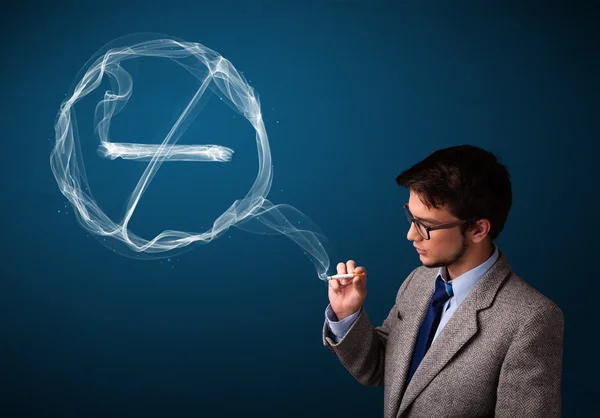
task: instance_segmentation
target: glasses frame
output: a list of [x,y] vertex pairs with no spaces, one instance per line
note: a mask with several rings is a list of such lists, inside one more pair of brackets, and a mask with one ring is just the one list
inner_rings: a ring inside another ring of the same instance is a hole
[[429,226],[418,220],[414,218],[408,207],[408,203],[402,205],[404,209],[411,227],[413,223],[420,225],[427,233],[427,237],[423,236],[420,229],[415,225],[417,231],[422,238],[426,240],[430,240],[430,232],[436,230],[446,229],[450,229],[468,222],[467,220],[463,220],[457,221],[450,223],[433,226]]

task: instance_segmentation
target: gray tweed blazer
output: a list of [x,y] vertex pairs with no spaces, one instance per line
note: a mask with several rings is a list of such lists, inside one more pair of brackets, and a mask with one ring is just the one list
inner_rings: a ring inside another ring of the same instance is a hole
[[555,303],[526,283],[513,272],[501,250],[499,259],[475,286],[447,323],[438,337],[432,344],[408,385],[406,381],[419,329],[434,289],[434,283],[438,270],[421,266],[415,269],[401,285],[390,313],[381,326],[373,327],[363,306],[358,317],[342,340],[336,344],[325,321],[322,336],[324,345],[335,353],[345,368],[362,384],[369,386],[384,385],[384,418],[414,417],[478,417],[491,416],[512,418],[541,417],[548,418],[561,416],[561,386],[564,322],[564,314]]

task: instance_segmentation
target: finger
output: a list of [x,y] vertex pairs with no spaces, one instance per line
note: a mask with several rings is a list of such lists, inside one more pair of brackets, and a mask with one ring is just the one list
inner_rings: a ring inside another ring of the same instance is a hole
[[[346,274],[346,264],[342,262],[341,262],[337,264],[337,274]],[[339,279],[335,281],[338,281],[341,286],[342,284],[342,286],[347,284],[347,280],[345,279]]]
[[350,274],[354,273],[354,270],[356,266],[356,264],[354,260],[349,260],[346,264],[347,268],[347,272]]
[[[346,264],[346,269],[348,274],[353,274],[354,270],[354,268],[356,264],[353,260],[349,260]],[[352,283],[352,279],[341,279],[341,283],[342,285],[346,285],[350,283]]]
[[329,285],[335,293],[339,293],[340,291],[340,284],[338,280],[329,280]]

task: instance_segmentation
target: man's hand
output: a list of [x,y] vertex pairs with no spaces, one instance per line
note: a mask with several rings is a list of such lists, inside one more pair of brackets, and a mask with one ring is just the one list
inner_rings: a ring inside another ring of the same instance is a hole
[[367,295],[366,286],[367,275],[365,267],[356,267],[356,263],[351,259],[345,264],[341,262],[337,265],[337,274],[356,274],[365,273],[350,279],[329,280],[328,296],[331,306],[336,315],[340,321],[354,313],[359,311]]

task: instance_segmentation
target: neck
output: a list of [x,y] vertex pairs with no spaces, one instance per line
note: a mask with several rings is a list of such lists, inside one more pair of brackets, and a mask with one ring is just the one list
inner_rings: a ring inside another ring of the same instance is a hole
[[495,249],[494,244],[489,241],[485,241],[487,242],[474,245],[467,250],[463,256],[457,262],[447,266],[448,280],[451,280],[478,266],[483,263],[491,257]]

